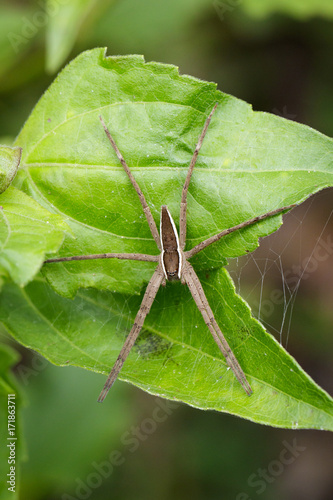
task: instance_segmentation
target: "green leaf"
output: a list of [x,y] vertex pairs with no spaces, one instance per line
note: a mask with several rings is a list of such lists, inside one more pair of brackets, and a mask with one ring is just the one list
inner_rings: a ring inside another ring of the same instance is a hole
[[[19,460],[20,461],[22,445],[22,436],[20,432],[19,411],[21,403],[21,399],[18,393],[16,382],[10,372],[12,366],[17,363],[19,356],[15,351],[7,346],[0,344],[0,440],[1,444],[0,449],[0,475],[2,479],[0,482],[0,500],[5,500],[9,498],[18,499]],[[15,486],[6,482],[13,479],[6,475],[15,473]],[[8,487],[14,487],[14,491],[8,491]],[[9,459],[12,463],[7,463]],[[12,462],[13,458],[16,461]],[[11,470],[11,467],[16,468]]]
[[[332,160],[333,156],[332,140],[308,127],[265,113],[253,112],[248,104],[216,90],[215,84],[180,75],[174,66],[145,62],[141,56],[105,57],[104,49],[96,49],[82,54],[63,70],[35,108],[17,140],[24,153],[15,184],[48,209],[65,217],[76,239],[66,237],[60,255],[79,255],[108,252],[158,253],[137,196],[105,135],[98,117],[102,115],[145,195],[158,225],[161,204],[167,204],[177,224],[182,188],[195,145],[206,118],[215,103],[219,103],[198,158],[189,189],[187,248],[224,229],[276,208],[300,202],[312,193],[333,184]],[[227,368],[187,290],[176,283],[160,291],[145,324],[136,348],[125,364],[122,377],[152,393],[180,400],[201,408],[215,408],[274,426],[332,428],[332,399],[313,382],[250,314],[248,309],[234,291],[226,271],[220,268],[230,258],[252,251],[258,246],[258,239],[278,229],[282,217],[277,216],[224,238],[192,259],[195,269],[205,271],[201,276],[216,318],[253,386],[254,394],[248,399]],[[111,260],[47,264],[42,270],[52,288],[64,296],[59,298],[45,283],[34,282],[24,290],[8,284],[1,300],[1,318],[8,329],[21,343],[37,350],[56,364],[71,364],[107,373],[118,354],[140,304],[142,289],[152,275],[154,263]],[[216,268],[206,279],[207,269]]]
[[0,193],[4,192],[8,187],[12,181],[16,174],[20,161],[22,152],[21,148],[13,148],[6,146],[0,146]]
[[[135,347],[124,365],[120,378],[136,385],[150,393],[185,402],[198,408],[224,411],[247,418],[256,422],[280,427],[329,429],[333,430],[333,400],[309,378],[298,365],[270,335],[266,333],[261,324],[251,317],[249,308],[237,294],[226,270],[221,269],[200,277],[209,301],[220,326],[245,372],[254,391],[250,398],[245,394],[221,355],[190,295],[188,289],[180,284],[169,284],[160,290]],[[143,297],[129,296],[94,290],[80,291],[73,301],[55,294],[43,281],[38,280],[28,285],[24,290],[9,284],[5,287],[0,304],[0,319],[19,342],[40,352],[55,364],[66,365],[71,364],[95,371],[107,373],[117,357]]]
[[63,240],[65,231],[69,229],[62,217],[51,213],[21,191],[11,186],[5,192],[0,195],[0,278],[9,277],[16,283],[23,286],[38,272],[45,259],[45,253],[55,251],[59,248]]
[[[315,16],[320,16],[328,18],[333,18],[333,5],[331,0],[295,0],[291,1],[287,0],[272,0],[268,2],[265,0],[242,0],[242,7],[251,15],[261,18],[278,12],[292,16],[298,19],[306,19]],[[223,2],[216,1],[216,5],[222,6]]]
[[[332,140],[308,127],[265,113],[253,112],[249,104],[215,90],[215,84],[180,75],[175,66],[144,62],[141,56],[113,57],[105,58],[103,49],[96,49],[82,54],[63,70],[35,108],[17,140],[17,144],[23,147],[22,165],[15,182],[49,210],[64,214],[76,238],[66,238],[60,255],[80,255],[107,252],[132,252],[156,254],[157,250],[137,197],[106,137],[98,117],[101,113],[145,195],[158,225],[161,204],[167,204],[177,223],[182,187],[193,151],[204,122],[215,102],[220,102],[200,153],[191,182],[188,203],[187,249],[219,231],[276,208],[303,201],[308,195],[333,184],[332,159]],[[92,287],[127,293],[138,293],[151,276],[151,263],[105,260],[44,266],[43,271],[54,289],[66,296],[74,296],[79,287]],[[255,249],[259,238],[277,229],[281,223],[281,217],[274,218],[228,236],[193,259],[199,270],[226,264],[226,258],[238,256]]]

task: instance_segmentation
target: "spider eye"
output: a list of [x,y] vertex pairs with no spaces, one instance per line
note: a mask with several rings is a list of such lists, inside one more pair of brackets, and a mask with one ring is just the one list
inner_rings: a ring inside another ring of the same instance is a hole
[[178,271],[174,271],[172,272],[167,272],[167,278],[170,282],[171,281],[179,280]]

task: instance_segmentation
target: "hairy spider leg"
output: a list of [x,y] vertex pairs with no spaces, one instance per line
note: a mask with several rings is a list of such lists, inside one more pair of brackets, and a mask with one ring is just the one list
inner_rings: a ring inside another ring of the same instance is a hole
[[103,402],[106,396],[116,379],[136,340],[142,328],[145,319],[150,310],[162,281],[164,279],[164,275],[160,265],[159,264],[147,286],[140,308],[137,314],[132,328],[112,369],[102,390],[98,399],[98,402]]
[[203,129],[200,135],[191,160],[183,188],[180,209],[179,236],[180,244],[180,248],[184,251],[186,240],[186,234],[187,224],[186,220],[187,210],[187,195],[190,182],[193,170],[196,163],[197,158],[210,123],[213,115],[218,105],[217,102],[214,106],[205,122]]

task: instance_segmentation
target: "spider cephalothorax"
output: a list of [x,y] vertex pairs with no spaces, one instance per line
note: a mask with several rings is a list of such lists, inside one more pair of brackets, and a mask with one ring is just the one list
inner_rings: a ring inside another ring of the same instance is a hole
[[171,215],[167,207],[163,205],[161,209],[160,235],[144,195],[125,161],[102,118],[100,118],[106,134],[118,158],[138,195],[153,237],[160,252],[160,255],[106,253],[94,255],[64,257],[48,259],[45,263],[106,258],[113,258],[143,261],[156,262],[157,266],[153,275],[147,286],[140,308],[137,314],[132,328],[100,394],[98,401],[102,402],[116,379],[142,328],[145,318],[149,312],[160,286],[165,284],[166,280],[172,281],[181,280],[183,284],[187,284],[194,300],[204,320],[227,363],[248,395],[253,392],[242,369],[230,348],[215,319],[199,279],[188,259],[224,236],[254,223],[292,208],[294,205],[283,207],[242,222],[232,228],[226,229],[215,235],[203,241],[190,250],[185,251],[186,227],[187,194],[194,166],[201,146],[217,104],[216,104],[206,120],[191,160],[183,188],[180,208],[179,235]]

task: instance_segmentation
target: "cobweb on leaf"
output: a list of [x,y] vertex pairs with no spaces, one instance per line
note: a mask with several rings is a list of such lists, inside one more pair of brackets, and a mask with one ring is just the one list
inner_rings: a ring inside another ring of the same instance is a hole
[[287,348],[290,336],[293,330],[293,314],[299,293],[311,295],[311,291],[317,300],[316,287],[318,281],[323,282],[325,274],[333,269],[332,263],[333,257],[333,210],[329,213],[323,213],[322,202],[327,206],[329,198],[332,194],[331,190],[325,190],[310,199],[284,216],[284,223],[277,232],[261,240],[259,248],[254,252],[245,256],[230,260],[227,268],[235,284],[237,293],[243,297],[250,305],[253,314],[282,345]]

